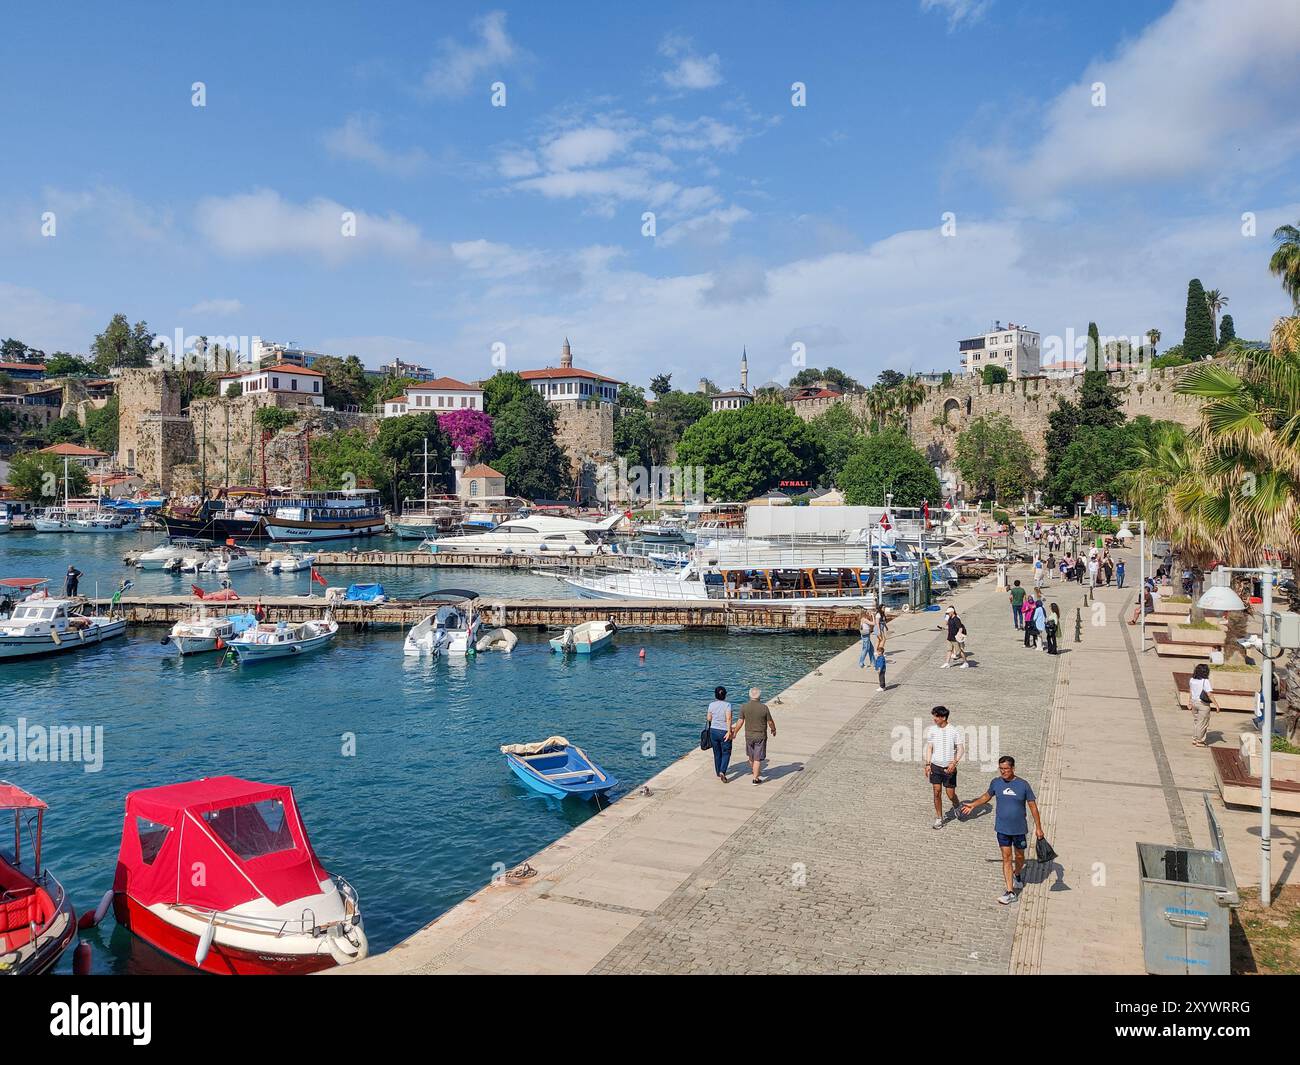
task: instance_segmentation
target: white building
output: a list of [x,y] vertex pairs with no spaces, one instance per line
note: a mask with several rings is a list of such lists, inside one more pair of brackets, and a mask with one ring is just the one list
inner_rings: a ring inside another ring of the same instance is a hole
[[963,372],[968,375],[981,375],[985,367],[991,365],[1005,369],[1011,379],[1040,375],[1040,334],[1019,325],[997,322],[992,330],[982,335],[959,341],[959,356],[963,364]]
[[583,401],[596,401],[613,404],[617,399],[619,385],[623,382],[590,371],[573,367],[570,342],[566,337],[562,350],[559,368],[520,371],[520,376],[537,392],[550,402]]
[[740,389],[718,392],[711,395],[711,403],[712,411],[735,410],[749,406],[753,401],[753,397],[748,391],[748,375],[747,350],[742,348],[742,357],[740,365]]
[[430,381],[409,385],[405,395],[385,403],[385,416],[392,416],[389,411],[390,405],[394,407],[404,403],[405,407],[394,414],[417,413],[447,413],[453,410],[468,409],[483,411],[484,407],[484,392],[477,385],[469,384],[447,377],[441,377]]
[[238,385],[242,394],[275,394],[297,400],[299,405],[324,406],[323,385],[323,375],[318,371],[289,364],[278,363],[263,367],[257,367],[223,375],[220,379],[220,395],[227,396]]

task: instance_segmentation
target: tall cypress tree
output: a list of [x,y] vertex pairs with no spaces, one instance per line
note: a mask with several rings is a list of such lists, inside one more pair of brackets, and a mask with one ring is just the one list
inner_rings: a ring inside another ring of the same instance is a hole
[[1235,328],[1231,315],[1224,315],[1220,324],[1219,350],[1221,350],[1230,342],[1236,339]]
[[1216,350],[1213,321],[1206,301],[1204,289],[1199,279],[1193,279],[1189,282],[1185,316],[1185,331],[1183,343],[1183,352],[1186,357],[1193,360],[1202,360],[1212,358]]
[[1098,328],[1095,322],[1090,322],[1088,329],[1088,344],[1086,356],[1085,371],[1104,369],[1100,346],[1100,341]]

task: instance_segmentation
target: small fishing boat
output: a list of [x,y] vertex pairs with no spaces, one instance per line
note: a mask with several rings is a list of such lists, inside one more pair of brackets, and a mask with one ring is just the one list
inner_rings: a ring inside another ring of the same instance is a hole
[[314,554],[305,554],[302,549],[305,542],[291,542],[285,546],[289,548],[285,553],[271,557],[266,564],[266,572],[276,574],[298,572],[310,570],[318,556]]
[[232,639],[258,624],[258,618],[250,612],[225,615],[211,615],[206,607],[200,606],[196,614],[174,624],[168,636],[162,637],[161,644],[174,646],[180,656],[223,650]]
[[140,515],[108,509],[101,509],[84,516],[68,518],[68,532],[80,534],[102,534],[136,532],[140,527]]
[[463,655],[476,652],[482,623],[473,608],[472,600],[464,603],[450,603],[439,607],[435,613],[427,616],[411,628],[404,641],[404,655],[410,656],[429,655],[436,658],[442,654],[453,655]]
[[245,631],[228,642],[241,664],[250,664],[277,658],[286,658],[323,649],[332,642],[338,631],[338,624],[329,613],[321,619],[294,623],[288,622],[262,623]]
[[43,599],[49,597],[48,587],[51,582],[47,578],[25,578],[17,577],[0,579],[0,615],[7,615],[15,604],[26,599]]
[[[324,870],[308,839],[291,788],[222,776],[128,793],[111,902],[118,922],[142,940],[183,963],[214,974],[306,974],[366,958],[369,949],[356,892],[347,881]],[[204,877],[192,876],[193,869],[203,869]]]
[[16,604],[10,617],[0,623],[0,661],[79,650],[125,633],[126,619],[87,613],[84,599],[47,598],[30,597]]
[[593,621],[566,628],[561,636],[551,639],[549,643],[552,651],[563,653],[591,654],[610,646],[617,629],[613,619],[602,621]]
[[570,744],[564,737],[551,737],[538,743],[504,745],[500,749],[510,769],[529,787],[543,794],[559,798],[571,796],[587,798],[605,793],[619,784],[617,779],[608,774],[592,761],[581,748]]
[[[76,936],[76,916],[59,881],[42,866],[42,839],[45,802],[10,783],[0,780],[0,810],[13,812],[12,852],[0,847],[0,974],[35,975],[49,972]],[[25,858],[22,850],[23,840],[30,840],[32,854]]]
[[209,550],[211,545],[203,541],[188,537],[174,537],[143,552],[134,558],[133,565],[139,570],[167,570],[178,569],[184,559]]

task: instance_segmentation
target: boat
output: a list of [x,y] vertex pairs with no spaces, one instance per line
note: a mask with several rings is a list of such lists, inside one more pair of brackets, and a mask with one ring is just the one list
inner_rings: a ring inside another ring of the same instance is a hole
[[0,578],[0,614],[7,615],[16,603],[26,599],[43,599],[49,596],[48,588],[50,581],[46,578],[18,578]]
[[241,633],[227,643],[242,665],[280,658],[286,658],[323,649],[332,642],[338,631],[338,624],[328,612],[323,618],[311,621],[262,623]]
[[34,525],[32,518],[35,508],[29,502],[18,500],[0,501],[0,533],[21,530],[34,530]]
[[[124,820],[111,900],[117,921],[145,943],[185,964],[216,975],[305,974],[359,961],[370,951],[356,892],[345,879],[324,870],[308,838],[291,788],[224,776],[134,791],[126,796]],[[203,869],[204,877],[193,876],[193,869]]]
[[17,603],[9,617],[0,623],[0,661],[79,650],[124,634],[126,629],[126,619],[87,613],[85,600],[46,597],[28,598]]
[[265,525],[265,513],[274,504],[269,494],[259,489],[222,489],[217,498],[203,500],[195,505],[173,503],[156,514],[157,519],[171,536],[190,536],[218,542],[225,542],[232,539],[238,542],[261,541],[269,538]]
[[406,499],[403,503],[401,515],[392,517],[391,522],[392,531],[401,539],[412,540],[423,540],[431,535],[450,530],[454,526],[461,501],[454,495],[429,496],[428,437],[424,440],[423,459],[423,498],[419,500]]
[[283,554],[271,556],[265,567],[267,572],[275,574],[298,572],[310,570],[319,556],[312,554],[305,554],[302,549],[305,542],[289,542],[285,545],[290,549]]
[[201,606],[195,614],[176,623],[162,641],[163,646],[173,645],[180,656],[224,650],[230,640],[258,624],[258,618],[250,612],[225,615],[211,615],[206,608]]
[[230,545],[223,545],[210,555],[199,567],[199,571],[207,573],[227,573],[254,570],[257,561],[243,549]]
[[307,493],[293,501],[281,501],[265,519],[267,533],[273,540],[312,541],[374,535],[384,532],[387,520],[383,511],[379,494],[375,489],[359,489]]
[[445,604],[413,626],[407,634],[404,643],[404,655],[411,656],[430,655],[435,658],[442,654],[463,655],[476,652],[482,623],[474,609],[472,598],[458,602]]
[[38,532],[74,532],[72,522],[85,519],[91,512],[87,507],[55,506],[36,511],[32,517],[33,528]]
[[[42,864],[43,817],[47,806],[41,799],[8,782],[0,781],[0,811],[13,811],[13,830],[0,845],[0,974],[21,975],[40,975],[52,969],[76,936],[77,919],[63,886]],[[24,840],[30,841],[30,857],[25,857],[22,850]],[[11,841],[12,851],[4,849]]]
[[608,539],[615,525],[626,519],[620,514],[600,522],[536,515],[508,520],[487,531],[462,536],[440,537],[423,542],[432,553],[451,553],[488,556],[537,555],[547,554],[588,556],[610,552]]
[[480,636],[475,645],[476,651],[482,653],[492,651],[500,651],[507,654],[511,653],[519,640],[516,634],[508,628],[495,628],[487,631],[484,635]]
[[683,543],[686,539],[684,535],[687,529],[687,522],[685,516],[669,515],[655,522],[647,522],[640,525],[636,528],[637,537],[640,541],[651,543]]
[[206,541],[190,537],[170,537],[166,541],[143,552],[134,558],[133,565],[139,570],[177,570],[184,559],[210,550],[210,544]]
[[500,748],[511,771],[532,789],[546,795],[558,798],[573,796],[587,799],[608,792],[619,782],[600,768],[580,748],[561,737],[552,737],[539,743],[505,745]]
[[82,516],[69,518],[67,531],[79,534],[101,534],[134,532],[140,529],[140,515],[109,509],[101,509]]
[[562,635],[550,640],[549,644],[553,652],[580,654],[592,654],[611,645],[618,626],[610,619],[603,621],[590,621],[565,629]]

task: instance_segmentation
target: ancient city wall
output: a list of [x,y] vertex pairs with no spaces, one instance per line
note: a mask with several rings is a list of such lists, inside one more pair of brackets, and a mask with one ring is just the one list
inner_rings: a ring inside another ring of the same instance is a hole
[[595,488],[595,471],[601,464],[613,461],[613,406],[607,403],[575,401],[564,401],[553,404],[557,414],[557,442],[569,455],[571,472],[578,487],[578,494],[585,498]]

